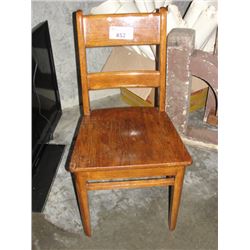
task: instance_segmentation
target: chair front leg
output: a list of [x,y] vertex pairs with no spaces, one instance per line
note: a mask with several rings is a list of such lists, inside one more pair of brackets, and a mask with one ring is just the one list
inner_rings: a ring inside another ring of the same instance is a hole
[[175,182],[173,186],[169,186],[169,215],[168,219],[169,227],[170,230],[174,230],[176,226],[177,219],[179,208],[181,197],[182,190],[184,177],[185,171],[185,167],[180,167],[177,172],[177,173],[175,177]]
[[75,176],[76,191],[77,193],[78,201],[80,208],[80,213],[83,226],[84,230],[86,235],[90,237],[91,235],[91,231],[90,216],[88,200],[88,195],[86,183],[87,182],[85,178],[80,175],[76,173]]

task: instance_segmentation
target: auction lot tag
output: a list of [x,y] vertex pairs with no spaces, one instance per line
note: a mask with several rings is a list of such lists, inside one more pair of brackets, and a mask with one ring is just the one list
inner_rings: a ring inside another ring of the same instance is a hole
[[109,39],[116,39],[131,40],[133,39],[133,35],[134,31],[133,27],[116,26],[113,26],[109,27]]

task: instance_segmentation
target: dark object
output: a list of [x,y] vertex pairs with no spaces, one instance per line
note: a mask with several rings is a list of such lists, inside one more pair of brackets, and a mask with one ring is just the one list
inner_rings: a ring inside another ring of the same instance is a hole
[[32,179],[32,211],[35,212],[42,212],[50,187],[55,175],[56,171],[61,159],[65,147],[64,145],[60,145],[46,144],[43,148],[40,161],[39,161],[37,170],[35,174]]
[[46,199],[49,190],[64,150],[64,146],[47,144],[53,137],[53,133],[60,118],[62,113],[55,69],[48,25],[47,20],[33,28],[32,33],[32,211],[37,212],[41,212],[44,206]]
[[32,166],[34,171],[37,165],[37,161],[39,160],[41,152],[45,144],[53,137],[53,133],[62,113],[55,70],[48,26],[48,22],[45,21],[34,28],[32,32]]

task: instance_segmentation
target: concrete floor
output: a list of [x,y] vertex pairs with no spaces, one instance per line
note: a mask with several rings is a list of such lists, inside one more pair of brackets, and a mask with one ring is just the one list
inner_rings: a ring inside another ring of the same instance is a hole
[[[192,156],[193,160],[193,164],[187,169],[183,188],[182,201],[179,213],[176,230],[173,232],[169,231],[167,223],[168,193],[168,189],[160,187],[148,188],[143,189],[106,191],[89,191],[90,209],[97,212],[91,218],[96,222],[92,226],[92,237],[88,238],[82,233],[73,233],[58,227],[46,220],[44,214],[32,214],[32,243],[33,249],[39,249],[43,250],[52,249],[108,249],[112,250],[139,249],[147,249],[151,250],[170,249],[182,250],[187,249],[217,249],[218,236],[217,221],[217,151],[211,149],[194,147],[187,144],[187,148]],[[121,102],[119,97],[109,97],[102,100],[94,102],[94,107],[121,106]],[[60,220],[64,219],[63,215]]]

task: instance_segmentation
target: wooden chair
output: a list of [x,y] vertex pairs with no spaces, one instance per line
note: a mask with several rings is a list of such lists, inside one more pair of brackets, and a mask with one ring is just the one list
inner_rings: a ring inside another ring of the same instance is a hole
[[[166,61],[166,18],[167,12],[165,8],[161,8],[157,13],[149,14],[121,14],[86,16],[80,10],[76,12],[75,19],[78,49],[78,54],[82,92],[84,116],[81,121],[69,165],[69,170],[72,174],[76,189],[84,231],[87,236],[91,235],[90,217],[88,201],[88,190],[94,190],[132,188],[139,188],[155,186],[170,186],[169,219],[169,227],[171,231],[175,229],[181,194],[185,169],[192,161],[171,121],[165,112]],[[94,73],[87,73],[86,54],[86,48],[106,46],[135,45],[159,44],[159,70],[122,71]],[[89,96],[88,90],[112,88],[119,87],[154,87],[160,89],[159,108],[151,107],[133,107],[102,109],[90,111]],[[111,35],[111,29],[116,30]]]

